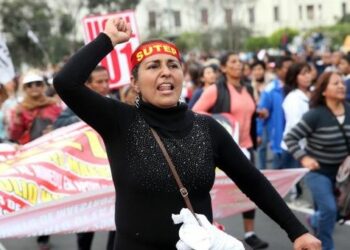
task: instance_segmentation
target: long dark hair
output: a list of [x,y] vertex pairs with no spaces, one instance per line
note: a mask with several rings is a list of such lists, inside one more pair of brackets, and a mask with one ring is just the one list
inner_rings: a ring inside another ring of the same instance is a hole
[[203,77],[204,77],[205,70],[208,68],[210,68],[215,72],[213,73],[218,73],[219,71],[219,69],[217,65],[213,64],[208,64],[210,65],[206,65],[202,67],[201,68],[199,72],[199,82],[201,87],[203,87],[205,83],[200,79]]
[[329,83],[330,79],[333,74],[339,75],[338,73],[334,72],[325,72],[320,75],[315,86],[315,88],[311,95],[310,102],[310,106],[311,108],[323,105],[326,105],[325,96],[324,98],[323,93],[326,89]]
[[220,64],[222,67],[226,65],[230,56],[233,55],[237,55],[238,57],[238,53],[234,51],[229,51],[225,53],[219,58]]
[[[220,56],[219,60],[220,62],[220,66],[222,67],[226,66],[227,63],[230,57],[230,56],[234,55],[238,57],[239,60],[239,54],[237,52],[233,51],[229,51]],[[226,83],[227,78],[225,73],[223,71],[221,75],[219,78],[219,80],[224,80]],[[242,79],[240,79],[240,83],[242,86]],[[244,74],[241,74],[241,78],[242,76]]]
[[307,68],[310,72],[311,68],[306,62],[301,62],[303,63],[295,63],[290,66],[287,72],[286,77],[284,88],[284,95],[287,96],[289,92],[298,88],[298,83],[297,78],[298,76],[304,68]]

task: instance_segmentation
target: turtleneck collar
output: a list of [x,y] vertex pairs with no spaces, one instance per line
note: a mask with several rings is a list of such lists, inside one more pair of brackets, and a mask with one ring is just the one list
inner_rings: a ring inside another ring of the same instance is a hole
[[140,104],[139,109],[142,115],[145,120],[151,127],[155,129],[163,136],[169,138],[180,138],[188,134],[192,128],[193,124],[193,112],[189,111],[187,104],[181,103],[174,107],[168,108],[160,108],[153,105],[149,103],[146,103],[140,100]]

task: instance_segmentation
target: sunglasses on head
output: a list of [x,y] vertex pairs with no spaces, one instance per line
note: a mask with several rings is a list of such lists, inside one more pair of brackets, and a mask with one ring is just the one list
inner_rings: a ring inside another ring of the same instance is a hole
[[30,82],[25,84],[26,89],[27,88],[30,88],[35,85],[37,87],[41,87],[45,84],[44,83],[40,81],[35,81],[37,82]]

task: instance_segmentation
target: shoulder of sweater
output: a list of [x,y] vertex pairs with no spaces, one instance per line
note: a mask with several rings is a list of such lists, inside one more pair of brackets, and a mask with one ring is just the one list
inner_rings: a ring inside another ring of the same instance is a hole
[[344,103],[344,104],[346,112],[350,112],[350,104],[347,102]]
[[308,123],[313,123],[320,124],[321,121],[329,120],[328,121],[332,120],[330,117],[329,111],[323,106],[317,106],[319,107],[312,108],[303,115],[303,120],[307,122]]

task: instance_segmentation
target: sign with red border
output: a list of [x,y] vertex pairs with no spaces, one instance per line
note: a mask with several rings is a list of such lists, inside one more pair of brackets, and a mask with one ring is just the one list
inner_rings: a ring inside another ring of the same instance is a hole
[[100,63],[102,66],[106,67],[109,73],[110,79],[110,88],[114,89],[130,83],[130,78],[131,64],[130,59],[132,52],[136,49],[140,42],[138,32],[134,11],[129,10],[126,11],[104,15],[87,16],[83,19],[84,31],[84,37],[85,43],[88,43],[97,37],[104,29],[106,21],[110,18],[122,18],[126,20],[131,26],[133,32],[131,38],[128,42],[116,45],[114,50],[105,57]]

